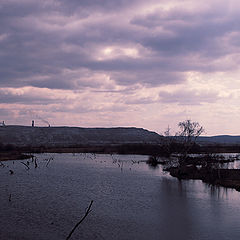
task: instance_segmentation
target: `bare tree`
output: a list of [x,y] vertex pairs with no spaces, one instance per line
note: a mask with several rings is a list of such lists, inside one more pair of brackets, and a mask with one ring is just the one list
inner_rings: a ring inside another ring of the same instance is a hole
[[179,140],[182,144],[182,149],[181,153],[180,162],[181,165],[186,163],[186,160],[189,152],[193,146],[196,142],[197,138],[204,132],[204,128],[197,122],[193,122],[190,120],[184,120],[186,121],[179,122],[178,126],[180,129],[181,130],[177,133]]
[[191,144],[196,141],[197,137],[199,137],[204,131],[203,127],[197,122],[193,122],[190,120],[186,120],[182,122],[179,122],[178,127],[179,125],[180,131],[178,135],[183,139],[185,144]]

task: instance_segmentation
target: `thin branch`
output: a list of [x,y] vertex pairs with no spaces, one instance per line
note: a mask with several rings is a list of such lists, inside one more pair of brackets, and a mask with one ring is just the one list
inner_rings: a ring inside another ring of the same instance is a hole
[[28,170],[30,169],[28,165],[26,163],[22,162],[21,163],[27,167],[27,171]]
[[38,167],[37,162],[37,158],[35,156],[34,163],[36,169]]
[[53,160],[53,157],[50,157],[48,160],[47,164],[46,165],[47,168],[51,160]]
[[93,200],[91,200],[91,201],[85,213],[85,214],[79,222],[77,223],[69,234],[67,238],[65,239],[68,240],[69,240],[71,236],[76,229],[84,220],[91,211],[91,207],[93,203]]
[[8,201],[11,202],[12,195],[10,193],[9,196]]

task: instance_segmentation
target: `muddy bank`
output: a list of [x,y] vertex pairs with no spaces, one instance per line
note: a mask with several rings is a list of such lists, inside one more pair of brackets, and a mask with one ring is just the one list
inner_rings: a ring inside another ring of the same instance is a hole
[[212,184],[235,189],[240,192],[240,169],[220,169],[206,168],[202,168],[198,169],[196,166],[192,165],[187,165],[189,166],[176,167],[172,167],[167,170],[169,171],[171,176],[176,177],[179,179],[197,179],[201,180],[206,183]]

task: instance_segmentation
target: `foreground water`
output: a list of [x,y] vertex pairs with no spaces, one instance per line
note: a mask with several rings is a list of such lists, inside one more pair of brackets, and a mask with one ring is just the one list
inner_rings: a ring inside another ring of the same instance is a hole
[[[124,155],[62,154],[42,154],[37,156],[37,169],[30,161],[29,169],[19,161],[9,161],[4,163],[6,167],[0,167],[0,239],[35,239],[47,239],[56,240],[65,239],[75,224],[80,220],[91,200],[93,201],[92,211],[74,233],[71,239],[156,239],[169,240],[181,239],[188,240],[221,239],[237,240],[240,236],[239,220],[240,216],[240,193],[230,189],[211,187],[199,181],[194,180],[180,181],[167,175],[159,168],[154,169],[145,164],[146,156]],[[15,173],[10,174],[9,169]],[[53,160],[47,161],[52,156]]]

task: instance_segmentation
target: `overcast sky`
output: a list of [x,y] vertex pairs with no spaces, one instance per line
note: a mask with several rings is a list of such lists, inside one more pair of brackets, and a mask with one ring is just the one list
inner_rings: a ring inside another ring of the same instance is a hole
[[97,127],[130,126],[141,127],[161,133],[169,126],[175,131],[178,122],[187,119],[197,121],[204,126],[206,135],[229,134],[240,134],[240,10],[240,3],[236,0],[210,0],[206,1],[192,0],[130,0],[20,0],[0,0],[0,121],[5,120],[5,124],[15,124],[30,125],[33,118],[38,126],[46,126],[46,120],[53,126],[63,125],[68,126]]

